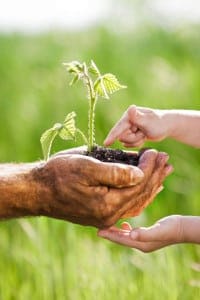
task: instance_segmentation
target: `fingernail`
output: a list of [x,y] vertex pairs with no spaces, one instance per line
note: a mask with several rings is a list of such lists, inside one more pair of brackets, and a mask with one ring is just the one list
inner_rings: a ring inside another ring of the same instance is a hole
[[161,157],[161,158],[165,160],[166,161],[168,161],[169,157],[169,155],[165,152],[161,152],[159,153]]
[[139,234],[138,232],[133,230],[134,231],[131,231],[130,235],[131,239],[137,239],[137,238]]
[[166,175],[167,175],[171,174],[174,170],[173,166],[172,165],[168,165],[166,168]]
[[157,189],[156,194],[159,194],[164,188],[164,186],[161,186]]
[[107,139],[105,139],[103,143],[105,147],[106,145],[107,147]]

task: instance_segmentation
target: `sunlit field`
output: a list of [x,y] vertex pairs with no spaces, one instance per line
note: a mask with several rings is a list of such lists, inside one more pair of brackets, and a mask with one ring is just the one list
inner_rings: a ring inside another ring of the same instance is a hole
[[[94,60],[102,72],[113,72],[121,82],[129,87],[113,96],[111,100],[101,100],[97,103],[96,120],[96,142],[101,144],[112,125],[117,121],[127,107],[133,103],[142,106],[165,108],[200,109],[200,40],[199,35],[200,27],[187,27],[175,31],[149,26],[122,34],[117,34],[102,28],[73,33],[56,32],[38,35],[0,34],[0,162],[26,162],[43,159],[39,139],[45,129],[62,120],[68,112],[75,111],[77,115],[77,126],[87,132],[87,101],[82,85],[68,87],[70,79],[61,63],[73,60],[87,61]],[[71,223],[41,217],[33,219],[29,218],[9,221],[0,223],[0,300],[23,300],[27,299],[48,300],[76,299],[99,300],[133,299],[142,300],[179,300],[200,299],[200,247],[192,245],[177,245],[148,254],[113,244],[96,236],[96,229],[77,225]],[[175,172],[165,181],[165,188],[152,204],[139,217],[129,220],[134,225],[148,226],[163,216],[171,214],[183,214],[200,215],[199,169],[200,161],[199,150],[178,143],[172,140],[167,140],[159,143],[150,143],[146,145],[169,153]],[[53,152],[81,144],[81,140],[65,142],[57,139],[53,147]],[[122,147],[117,143],[112,147]]]

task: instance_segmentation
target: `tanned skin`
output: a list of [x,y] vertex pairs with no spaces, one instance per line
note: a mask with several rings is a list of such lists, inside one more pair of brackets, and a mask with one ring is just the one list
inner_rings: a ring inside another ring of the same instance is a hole
[[166,153],[160,153],[154,150],[148,150],[141,155],[138,167],[111,163],[104,163],[90,157],[85,156],[83,148],[76,148],[71,150],[59,153],[55,155],[46,162],[40,162],[20,164],[4,164],[0,165],[0,219],[6,219],[29,216],[45,216],[65,220],[84,225],[94,226],[100,228],[106,228],[116,223],[120,218],[137,215],[153,200],[157,193],[161,191],[163,182],[166,176],[172,171],[172,167],[167,164],[168,156]]

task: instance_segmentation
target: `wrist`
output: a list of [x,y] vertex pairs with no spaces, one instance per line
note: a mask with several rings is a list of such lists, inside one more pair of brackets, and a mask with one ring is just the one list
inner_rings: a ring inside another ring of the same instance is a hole
[[34,163],[30,164],[16,164],[14,165],[10,164],[6,164],[0,165],[0,219],[6,219],[19,217],[30,216],[36,216],[41,214],[41,201],[40,194],[41,196],[42,186],[33,178],[34,170],[40,167],[41,163]]
[[182,229],[182,242],[189,243],[193,243],[200,244],[200,217],[196,216],[183,216],[181,217]]
[[177,129],[177,116],[178,118],[176,111],[172,110],[163,110],[162,118],[165,125],[166,131],[166,137],[175,138],[176,138],[177,134],[178,134]]
[[[163,117],[167,126],[167,136],[169,137],[195,146],[196,144],[196,140],[199,141],[199,127],[195,124],[199,124],[199,118],[200,116],[198,112],[194,111],[180,110],[175,110],[177,109],[173,110],[166,110],[164,111],[164,115]],[[187,129],[187,136],[185,133]],[[192,140],[194,139],[195,141]]]
[[53,203],[54,201],[57,197],[58,192],[56,189],[56,179],[55,181],[56,175],[56,170],[50,166],[52,165],[48,162],[42,162],[33,168],[30,174],[31,181],[32,181],[35,187],[35,209],[36,215],[49,216],[53,215],[52,214],[52,209],[56,211],[56,207],[54,207]]

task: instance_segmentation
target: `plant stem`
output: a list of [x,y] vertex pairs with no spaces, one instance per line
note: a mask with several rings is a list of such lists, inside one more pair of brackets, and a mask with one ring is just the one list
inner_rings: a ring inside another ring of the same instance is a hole
[[89,104],[88,121],[88,151],[91,151],[95,143],[95,123],[94,125],[95,110],[96,102],[97,98],[95,93],[94,90],[93,82],[89,76],[85,72],[86,83],[88,87],[89,95]]
[[81,130],[77,128],[76,131],[80,134],[86,145],[88,145],[88,141],[85,135]]
[[89,109],[89,114],[88,131],[88,151],[91,151],[94,145],[95,141],[95,126],[94,122],[95,110],[96,101],[96,97],[92,97],[90,100]]

